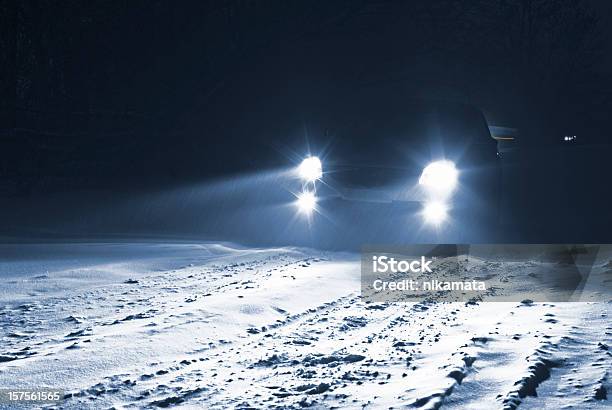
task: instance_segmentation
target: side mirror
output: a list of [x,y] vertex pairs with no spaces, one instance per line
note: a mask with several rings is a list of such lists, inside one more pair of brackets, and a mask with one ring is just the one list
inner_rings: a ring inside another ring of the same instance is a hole
[[516,148],[516,144],[518,137],[518,129],[514,128],[495,126],[489,126],[489,130],[492,138],[497,141],[497,148],[499,153],[503,153],[511,151]]

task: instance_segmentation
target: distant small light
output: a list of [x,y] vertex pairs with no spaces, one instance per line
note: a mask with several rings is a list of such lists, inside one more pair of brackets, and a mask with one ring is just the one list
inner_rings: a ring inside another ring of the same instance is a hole
[[314,193],[309,191],[305,191],[298,195],[296,203],[297,207],[300,212],[305,214],[310,215],[315,208],[316,207],[317,199]]
[[426,203],[422,213],[425,221],[430,224],[437,225],[441,223],[447,218],[447,214],[448,210],[446,205],[441,202],[429,202]]

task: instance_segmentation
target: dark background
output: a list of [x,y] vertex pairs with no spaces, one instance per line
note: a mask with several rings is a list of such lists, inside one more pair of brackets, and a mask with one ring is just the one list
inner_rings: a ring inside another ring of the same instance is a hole
[[[521,170],[519,187],[529,178],[534,183],[508,195],[526,200],[510,205],[518,219],[532,221],[547,215],[555,220],[542,227],[549,235],[514,238],[533,241],[605,241],[612,232],[609,215],[609,118],[612,106],[611,7],[608,1],[567,0],[293,1],[4,1],[0,2],[0,223],[0,236],[38,236],[66,231],[71,235],[92,235],[114,224],[111,232],[140,231],[159,220],[161,213],[132,224],[110,217],[91,226],[91,214],[112,213],[119,199],[131,198],[134,212],[141,214],[134,198],[246,173],[273,165],[279,145],[321,130],[320,113],[332,109],[362,87],[381,87],[403,95],[466,102],[482,109],[490,124],[520,129],[521,156],[512,166]],[[578,136],[573,147],[561,146],[564,134]],[[555,195],[542,194],[544,187],[554,187]],[[148,212],[160,205],[146,200]]]

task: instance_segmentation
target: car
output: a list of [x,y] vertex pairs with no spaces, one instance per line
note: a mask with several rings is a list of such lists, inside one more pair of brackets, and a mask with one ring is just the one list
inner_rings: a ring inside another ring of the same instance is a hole
[[325,138],[319,140],[319,152],[312,148],[295,167],[295,178],[299,181],[294,190],[296,210],[308,220],[313,230],[318,226],[331,225],[350,236],[351,232],[367,241],[404,240],[411,239],[480,241],[491,240],[496,231],[500,205],[500,158],[497,141],[492,135],[484,115],[477,107],[462,102],[406,99],[389,104],[374,100],[353,104],[348,108],[336,110],[330,121]]

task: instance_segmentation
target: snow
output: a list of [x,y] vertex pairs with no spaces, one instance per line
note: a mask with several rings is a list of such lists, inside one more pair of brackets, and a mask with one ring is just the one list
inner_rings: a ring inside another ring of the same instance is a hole
[[0,388],[53,387],[67,392],[62,408],[156,407],[179,406],[198,408],[330,407],[371,408],[399,407],[475,409],[564,407],[607,408],[610,383],[612,328],[609,302],[536,303],[504,302],[458,303],[436,302],[403,303],[365,302],[360,296],[359,255],[289,247],[260,249],[242,248],[230,244],[126,242],[22,245],[0,245],[0,324]]

